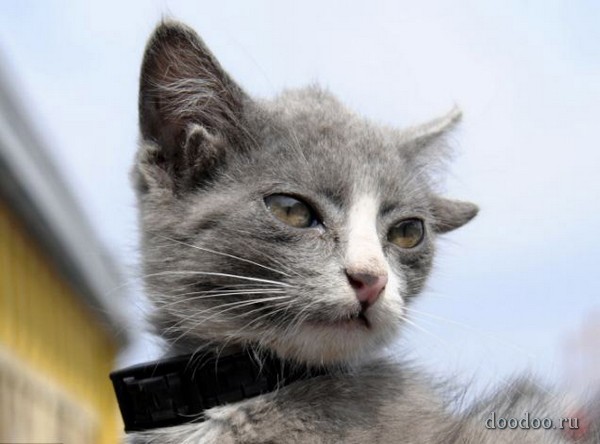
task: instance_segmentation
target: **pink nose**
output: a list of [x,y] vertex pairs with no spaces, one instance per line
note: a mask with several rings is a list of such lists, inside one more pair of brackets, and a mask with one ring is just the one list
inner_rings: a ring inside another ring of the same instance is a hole
[[366,273],[353,273],[346,271],[348,279],[355,292],[357,298],[361,304],[365,304],[367,307],[374,304],[385,287],[388,280],[387,274],[383,275],[377,275]]

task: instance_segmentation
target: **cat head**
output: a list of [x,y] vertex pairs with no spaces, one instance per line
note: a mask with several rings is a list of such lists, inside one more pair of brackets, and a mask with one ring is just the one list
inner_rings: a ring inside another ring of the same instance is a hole
[[474,204],[440,198],[433,190],[430,172],[445,154],[443,138],[461,118],[458,109],[425,125],[402,130],[375,125],[348,110],[331,94],[317,87],[285,92],[271,101],[252,99],[225,72],[198,36],[186,26],[168,21],[159,25],[148,43],[142,67],[139,102],[141,140],[133,175],[140,205],[146,290],[157,307],[153,320],[158,333],[173,344],[196,348],[208,342],[246,344],[276,352],[281,357],[312,364],[349,363],[379,349],[394,337],[405,316],[405,306],[422,288],[431,268],[436,236],[466,224],[478,211]]

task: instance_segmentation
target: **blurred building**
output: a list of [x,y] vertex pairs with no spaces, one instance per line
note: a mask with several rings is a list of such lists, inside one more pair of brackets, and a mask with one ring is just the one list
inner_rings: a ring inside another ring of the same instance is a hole
[[31,126],[5,76],[0,73],[0,442],[52,442],[68,444],[108,444],[117,442],[121,426],[108,375],[118,351],[128,340],[123,296],[119,294],[119,280],[116,268],[103,251],[43,147],[43,141]]

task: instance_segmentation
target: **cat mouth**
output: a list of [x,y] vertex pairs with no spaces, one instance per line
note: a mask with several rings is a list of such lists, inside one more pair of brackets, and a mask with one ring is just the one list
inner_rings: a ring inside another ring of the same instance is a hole
[[345,318],[327,321],[324,320],[315,322],[315,321],[310,322],[316,324],[320,327],[330,327],[348,329],[353,329],[360,328],[369,330],[372,326],[371,322],[366,315],[364,311],[359,311],[361,312],[354,313],[346,317]]
[[350,322],[356,322],[361,324],[368,329],[372,328],[371,327],[371,323],[367,317],[364,311],[360,311],[356,316],[351,317]]

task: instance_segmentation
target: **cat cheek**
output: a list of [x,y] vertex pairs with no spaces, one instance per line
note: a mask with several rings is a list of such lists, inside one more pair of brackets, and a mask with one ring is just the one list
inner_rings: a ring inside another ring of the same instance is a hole
[[386,291],[385,297],[391,300],[403,300],[407,289],[406,280],[404,273],[396,271],[390,268],[389,272],[389,276],[388,285]]

